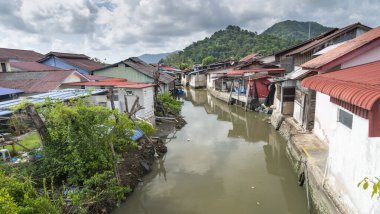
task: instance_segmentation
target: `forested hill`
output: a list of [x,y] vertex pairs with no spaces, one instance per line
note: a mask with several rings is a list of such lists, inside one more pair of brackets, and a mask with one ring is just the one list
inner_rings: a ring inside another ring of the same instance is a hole
[[[205,39],[195,42],[187,47],[182,51],[168,56],[160,62],[177,66],[181,68],[188,67],[194,64],[202,63],[202,60],[206,58],[208,63],[212,63],[214,61],[219,61],[233,58],[237,60],[245,56],[254,52],[265,55],[269,55],[295,44],[306,39],[304,35],[308,35],[309,28],[300,27],[297,25],[302,22],[290,21],[285,21],[274,25],[260,35],[255,32],[248,31],[237,26],[229,26],[225,29],[217,31],[210,37],[206,37]],[[311,26],[319,26],[317,31],[317,27],[312,35],[319,34],[330,29],[316,23]]]
[[331,29],[331,28],[327,27],[315,22],[303,22],[287,20],[288,21],[279,22],[275,24],[263,32],[262,35],[266,35],[265,34],[274,36],[286,39],[307,40],[309,37],[309,26],[310,28],[310,38],[317,36]]

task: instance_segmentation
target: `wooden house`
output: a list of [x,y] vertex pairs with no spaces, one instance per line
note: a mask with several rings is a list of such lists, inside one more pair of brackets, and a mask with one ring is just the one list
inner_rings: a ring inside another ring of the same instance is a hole
[[359,23],[356,23],[340,29],[333,29],[314,38],[275,54],[276,62],[287,70],[285,77],[274,79],[276,87],[275,103],[275,115],[284,115],[293,116],[296,120],[304,129],[311,130],[314,124],[313,115],[315,107],[315,92],[303,88],[300,83],[306,76],[312,75],[314,74],[300,65],[308,61],[309,61],[327,51],[326,49],[331,49],[336,48],[342,43],[357,37],[371,29],[368,27]]
[[93,75],[128,79],[128,81],[142,83],[154,83],[155,79],[155,75],[158,75],[159,85],[162,92],[169,92],[174,90],[175,84],[175,77],[170,76],[170,75],[158,70],[157,68],[153,66],[148,64],[136,57],[132,57],[117,63],[98,69],[92,71]]
[[283,68],[280,68],[274,64],[274,57],[261,57],[256,55],[253,57],[245,57],[247,60],[241,60],[232,67],[228,67],[224,69],[212,71],[207,74],[210,79],[210,84],[208,81],[208,88],[211,93],[218,98],[230,103],[236,103],[250,109],[252,109],[265,102],[268,97],[269,91],[269,83],[268,79],[273,77],[282,75],[285,71]]

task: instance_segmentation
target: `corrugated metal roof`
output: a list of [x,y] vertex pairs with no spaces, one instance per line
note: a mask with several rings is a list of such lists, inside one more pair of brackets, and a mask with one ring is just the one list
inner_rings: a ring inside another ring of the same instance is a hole
[[42,58],[44,55],[41,54],[31,50],[10,49],[6,48],[0,48],[0,58],[3,59],[10,59],[20,61],[26,61],[31,62],[36,61]]
[[[75,73],[80,76],[83,76],[76,71],[72,70],[64,70],[60,71],[50,71],[30,72],[26,71],[20,72],[0,72],[0,87],[10,88],[23,90],[26,93],[41,93],[46,92],[57,89],[65,80],[66,78]],[[82,78],[85,79],[85,77]]]
[[300,79],[304,77],[310,73],[312,71],[304,69],[303,69],[300,67],[297,68],[293,71],[284,76],[284,79],[290,79],[295,80]]
[[[148,64],[142,60],[137,57],[132,57],[123,61],[113,64],[107,66],[102,68],[96,69],[93,72],[95,75],[97,70],[98,71],[108,68],[114,67],[121,63],[123,63],[140,72],[152,78],[154,78],[154,73],[157,72],[157,68],[153,66]],[[159,81],[168,84],[174,81],[176,79],[175,78],[168,74],[162,71],[158,71],[160,75],[159,77]]]
[[90,71],[102,68],[107,66],[103,64],[90,59],[91,58],[83,54],[68,53],[54,52],[49,52],[49,53],[45,55],[45,57],[39,60],[38,61],[38,62],[42,62],[49,58],[53,56],[57,57],[62,60],[72,65],[87,71]]
[[22,90],[14,89],[0,87],[0,96],[4,95],[8,95],[15,94],[23,93],[23,91]]
[[65,70],[63,69],[51,66],[36,62],[10,62],[10,65],[12,69],[12,72],[14,68],[15,69],[21,71],[48,71],[61,70]]
[[241,75],[247,73],[257,73],[261,72],[274,73],[281,73],[285,72],[285,69],[281,68],[256,68],[258,69],[241,70],[235,70],[229,71],[228,70],[227,75]]
[[115,81],[112,81],[112,79],[103,80],[103,81],[88,82],[84,82],[68,83],[64,85],[69,86],[111,86],[119,88],[141,88],[152,87],[156,85],[154,84],[144,83],[130,82],[125,79],[124,80],[117,78],[115,78]]
[[[147,75],[148,76],[153,77],[154,73],[157,72],[157,68],[148,64],[142,60],[137,57],[132,57],[125,60],[124,59],[124,63],[125,63],[131,67]],[[160,75],[159,76],[159,81],[167,84],[175,80],[175,78],[170,75],[165,73],[161,71],[158,71]]]
[[239,62],[245,62],[251,59],[257,55],[259,54],[257,53],[253,53],[251,54],[250,54],[241,59]]
[[329,73],[314,76],[306,78],[301,82],[302,86],[321,92],[330,96],[371,111],[373,105],[380,97],[380,61],[375,62],[353,67]]
[[103,93],[107,91],[108,90],[102,89],[91,90],[79,89],[66,89],[62,90],[52,91],[50,92],[21,98],[7,101],[0,102],[0,116],[8,115],[12,113],[13,112],[12,107],[13,107],[19,104],[25,100],[35,104],[36,103],[40,103],[45,102],[47,98],[52,99],[50,100],[61,102],[66,101],[73,98],[82,97],[86,96],[90,94],[93,95]]
[[342,35],[356,28],[364,28],[369,30],[372,29],[360,23],[355,23],[351,25],[350,25],[335,31],[335,32],[332,33],[314,40],[315,41],[313,41],[298,48],[287,54],[288,56],[301,53],[301,54],[309,51],[316,47],[317,47]]
[[346,41],[332,45],[329,46],[313,54],[313,56],[318,56],[326,53],[338,47],[347,42],[348,41]]
[[301,65],[301,67],[311,69],[317,69],[347,54],[376,40],[380,38],[380,26],[363,34],[353,39],[348,41],[342,45],[326,53],[307,62]]

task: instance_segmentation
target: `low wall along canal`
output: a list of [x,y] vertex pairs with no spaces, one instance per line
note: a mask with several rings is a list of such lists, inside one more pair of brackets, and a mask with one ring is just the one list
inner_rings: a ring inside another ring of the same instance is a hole
[[132,195],[113,213],[129,213],[133,214],[146,213],[158,214],[183,213],[240,213],[273,214],[281,213],[304,214],[309,213],[307,205],[306,193],[304,189],[298,186],[297,177],[286,155],[286,142],[279,134],[267,121],[265,115],[253,112],[247,112],[236,106],[229,106],[225,103],[213,97],[205,90],[187,90],[184,98],[185,100],[182,112],[188,124],[175,134],[175,138],[167,143],[168,151],[166,155],[156,163],[152,172],[147,175]]

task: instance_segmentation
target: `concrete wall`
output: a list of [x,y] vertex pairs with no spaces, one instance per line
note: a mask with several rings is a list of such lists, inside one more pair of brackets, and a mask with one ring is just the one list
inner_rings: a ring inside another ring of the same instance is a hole
[[380,59],[380,46],[375,48],[374,48],[371,50],[352,59],[347,62],[343,63],[342,63],[341,67],[342,69],[350,67],[367,63],[377,61]]
[[40,63],[47,65],[64,69],[75,70],[83,74],[89,74],[89,71],[85,70],[70,64],[54,56],[52,56],[41,62]]
[[[128,111],[130,113],[132,106],[135,101],[137,95],[139,98],[139,104],[145,109],[139,110],[136,114],[136,116],[147,120],[153,124],[155,124],[154,105],[154,87],[148,87],[144,88],[119,88],[114,90],[114,95],[118,97],[114,102],[115,108],[124,113],[126,109],[125,106],[125,100],[124,95],[127,95]],[[90,101],[91,102],[97,105],[103,105],[107,107],[111,108],[111,103],[106,97],[106,95],[99,95],[97,96],[91,96]],[[87,86],[84,88],[91,90],[98,89],[101,87],[93,86]],[[71,86],[68,88],[80,88],[80,86]]]
[[298,124],[302,124],[302,116],[301,111],[302,113],[302,108],[300,104],[299,103],[295,101],[294,103],[293,110],[293,117],[297,122]]
[[206,87],[207,85],[207,83],[206,74],[203,74],[197,73],[195,74],[190,76],[190,86],[194,88],[199,88]]
[[[316,118],[313,132],[319,138],[325,142],[329,142],[329,156],[328,160],[329,170],[326,176],[340,194],[342,199],[354,213],[380,213],[380,204],[377,199],[371,199],[370,192],[357,187],[357,184],[366,176],[372,178],[380,175],[380,159],[378,154],[380,154],[380,138],[368,138],[368,120],[353,114],[353,119],[352,130],[337,121],[338,115],[338,110],[343,108],[330,102],[329,96],[317,92]],[[342,109],[348,112],[348,110]]]
[[206,75],[206,86],[208,89],[215,88],[215,81],[213,81],[213,78],[215,75],[216,74],[208,73]]

